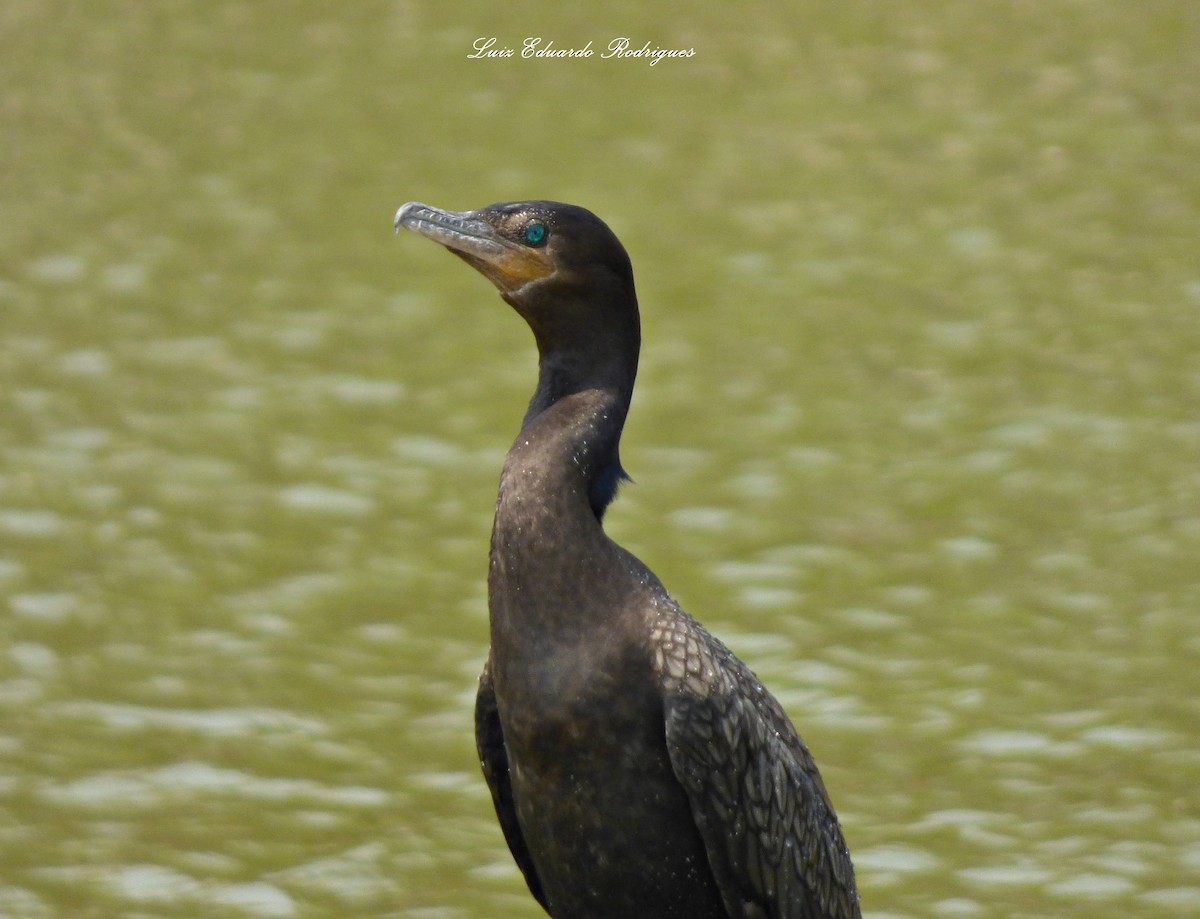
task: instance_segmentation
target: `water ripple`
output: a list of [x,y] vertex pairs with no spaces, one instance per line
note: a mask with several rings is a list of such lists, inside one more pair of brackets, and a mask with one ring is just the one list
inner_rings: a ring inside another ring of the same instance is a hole
[[390,795],[381,789],[357,786],[330,786],[308,779],[265,778],[234,769],[220,768],[202,762],[188,761],[149,771],[103,772],[62,784],[47,784],[41,792],[45,797],[58,803],[91,807],[154,807],[166,796],[191,795],[197,793],[228,794],[266,801],[295,800],[344,807],[375,808],[387,805]]
[[175,709],[85,701],[62,703],[58,708],[60,714],[100,722],[110,728],[124,730],[165,729],[195,732],[216,737],[256,735],[268,731],[322,735],[328,732],[327,726],[319,720],[269,708],[233,708],[198,710]]

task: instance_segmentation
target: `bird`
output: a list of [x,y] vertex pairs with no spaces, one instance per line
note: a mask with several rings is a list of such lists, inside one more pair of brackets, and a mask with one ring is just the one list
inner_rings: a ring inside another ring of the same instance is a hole
[[488,573],[490,647],[475,699],[477,753],[504,837],[533,897],[553,919],[861,919],[861,909],[851,858],[835,812],[813,757],[785,711],[750,669],[676,602],[649,568],[607,535],[602,520],[626,474],[618,453],[638,367],[642,331],[631,260],[614,232],[589,209],[552,201],[531,199],[456,213],[413,201],[400,207],[393,223],[438,243],[482,273],[531,328],[538,352],[537,386],[500,473]]

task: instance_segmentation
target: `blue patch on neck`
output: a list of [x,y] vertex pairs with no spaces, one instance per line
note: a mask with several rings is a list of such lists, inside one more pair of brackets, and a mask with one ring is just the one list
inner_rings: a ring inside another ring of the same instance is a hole
[[625,480],[632,481],[620,464],[619,460],[615,460],[604,468],[591,484],[589,491],[589,499],[591,507],[597,519],[601,521],[609,504],[614,500],[620,483]]

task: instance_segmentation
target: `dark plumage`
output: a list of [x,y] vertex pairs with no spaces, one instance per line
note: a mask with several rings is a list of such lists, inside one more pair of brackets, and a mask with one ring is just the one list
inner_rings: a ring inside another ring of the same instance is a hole
[[604,223],[585,209],[534,200],[454,214],[413,202],[400,208],[395,222],[445,245],[490,279],[533,330],[539,353],[539,380],[523,424],[503,466],[491,546],[489,580],[491,651],[480,682],[476,710],[477,747],[503,832],[534,896],[554,919],[849,919],[861,916],[852,866],[834,811],[812,757],[782,709],[745,665],[676,604],[652,572],[606,536],[600,521],[624,474],[617,451],[636,376],[641,331],[632,271],[625,249]]

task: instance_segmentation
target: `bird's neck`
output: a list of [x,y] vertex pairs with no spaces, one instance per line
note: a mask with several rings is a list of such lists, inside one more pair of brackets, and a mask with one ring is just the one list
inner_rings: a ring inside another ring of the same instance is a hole
[[526,427],[539,415],[563,400],[580,393],[595,392],[605,395],[611,406],[619,409],[620,417],[615,432],[618,438],[629,404],[637,371],[638,355],[637,328],[631,331],[632,341],[611,344],[599,342],[585,335],[577,344],[547,348],[539,338],[539,372],[538,383],[523,423]]
[[593,502],[595,485],[616,465],[618,444],[629,402],[628,391],[594,388],[569,392],[529,415],[506,458],[502,472],[492,537],[489,582],[494,641],[504,641],[496,629],[525,631],[526,627],[548,639],[553,632],[567,635],[574,626],[571,620],[593,618],[583,585],[603,580],[619,565],[616,547],[604,533]]
[[559,462],[570,477],[583,476],[592,513],[601,520],[621,481],[627,477],[620,463],[618,447],[636,376],[638,348],[636,327],[631,340],[612,347],[597,347],[598,341],[583,341],[576,347],[544,348],[539,340],[539,379],[515,447],[529,441],[540,450],[539,460],[549,466]]
[[555,382],[545,380],[545,373],[517,437],[505,460],[497,508],[497,524],[513,521],[543,536],[548,532],[568,528],[574,531],[597,529],[611,493],[598,500],[597,491],[616,484],[615,476],[623,475],[619,461],[619,441],[629,405],[629,391],[609,387],[575,388],[557,395]]

